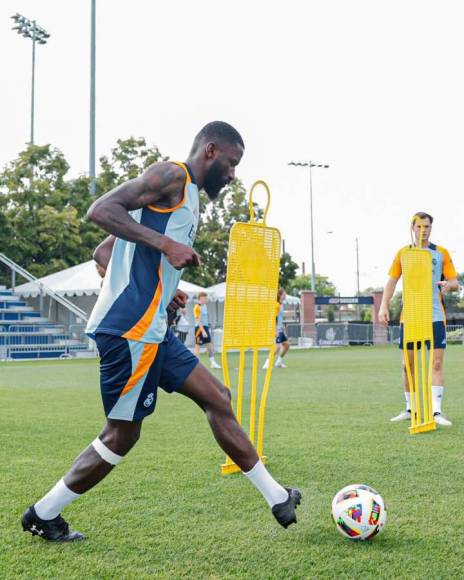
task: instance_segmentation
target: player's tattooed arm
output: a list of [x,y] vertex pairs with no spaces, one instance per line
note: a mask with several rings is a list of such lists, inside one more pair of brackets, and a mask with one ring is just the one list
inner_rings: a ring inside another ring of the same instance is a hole
[[176,206],[182,199],[185,182],[185,173],[180,167],[172,163],[165,162],[152,165],[139,177],[128,181],[115,188],[95,201],[87,212],[87,217],[114,236],[161,251],[175,268],[180,269],[189,265],[198,266],[200,262],[198,254],[189,246],[175,242],[170,238],[140,224],[131,217],[130,211],[153,205],[161,209],[168,209]]

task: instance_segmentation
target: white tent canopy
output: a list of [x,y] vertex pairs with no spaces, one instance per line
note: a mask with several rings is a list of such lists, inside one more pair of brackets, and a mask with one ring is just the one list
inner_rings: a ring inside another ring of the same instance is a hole
[[[213,301],[223,302],[225,299],[226,283],[224,282],[209,287],[205,290],[209,293],[209,299]],[[300,298],[288,295],[287,294],[284,304],[292,305],[296,305],[300,304]]]
[[[94,260],[89,261],[52,274],[39,279],[44,285],[63,296],[90,296],[99,294],[102,281],[96,270]],[[34,283],[30,282],[16,287],[16,292],[24,297],[37,297],[40,293],[39,287]],[[183,291],[191,298],[195,296],[201,291],[208,291],[200,286],[184,281],[180,281],[179,288]]]

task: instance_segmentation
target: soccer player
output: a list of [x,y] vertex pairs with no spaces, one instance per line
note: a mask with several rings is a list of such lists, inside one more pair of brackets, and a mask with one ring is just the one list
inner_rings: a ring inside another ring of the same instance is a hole
[[47,494],[24,512],[22,519],[23,529],[46,540],[69,541],[84,539],[83,533],[71,530],[60,514],[65,507],[97,484],[114,469],[139,439],[143,420],[155,410],[158,386],[170,393],[177,392],[191,399],[204,411],[217,442],[263,495],[277,521],[284,527],[296,522],[295,509],[301,498],[299,490],[283,487],[273,478],[260,460],[253,446],[237,421],[231,407],[229,390],[221,384],[175,336],[167,324],[167,310],[186,305],[186,295],[176,290],[184,267],[200,265],[200,257],[192,248],[199,219],[199,190],[203,188],[211,200],[216,199],[222,188],[233,180],[244,150],[244,143],[239,133],[229,123],[213,122],[206,125],[195,138],[186,163],[162,162],[153,164],[139,177],[125,182],[96,200],[88,211],[88,217],[111,234],[95,251],[94,259],[106,269],[103,287],[88,323],[87,333],[95,339],[100,353],[100,383],[106,422],[101,432],[77,458],[69,471]]
[[[435,421],[438,425],[451,426],[451,422],[442,415],[442,402],[444,390],[444,378],[443,365],[446,346],[446,319],[442,296],[459,288],[456,271],[448,251],[444,248],[433,244],[429,240],[432,229],[433,217],[424,212],[418,212],[415,216],[413,227],[415,246],[420,246],[421,224],[423,233],[421,247],[428,249],[432,256],[433,271],[432,275],[433,293],[433,332],[434,342],[432,380],[432,408]],[[381,306],[379,310],[379,321],[385,324],[389,323],[389,304],[402,273],[401,260],[402,250],[398,250],[389,272],[389,278],[383,294]],[[409,387],[405,364],[403,359],[403,380],[405,392],[406,406],[405,410],[390,420],[393,422],[411,419],[411,404]],[[410,367],[413,371],[413,344],[407,344]],[[399,347],[403,350],[403,324],[401,324],[400,342]]]
[[219,369],[222,367],[214,360],[214,353],[210,330],[209,329],[209,323],[207,306],[208,296],[206,292],[200,292],[198,295],[198,302],[193,309],[195,321],[195,353],[198,358],[200,351],[200,346],[206,345],[211,369]]
[[[280,368],[286,368],[287,365],[284,364],[283,360],[290,347],[283,320],[284,316],[284,302],[287,294],[283,288],[279,288],[277,297],[276,318],[276,347],[275,354],[277,357],[274,366]],[[263,369],[267,369],[269,365],[269,357],[263,365]]]

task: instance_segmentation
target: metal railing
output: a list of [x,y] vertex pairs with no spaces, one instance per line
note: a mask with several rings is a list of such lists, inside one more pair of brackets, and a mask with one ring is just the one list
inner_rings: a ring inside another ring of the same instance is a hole
[[[9,267],[12,272],[19,274],[38,287],[41,297],[44,293],[63,306],[69,311],[82,320],[87,321],[87,313],[82,310],[73,303],[50,288],[41,282],[34,276],[26,270],[5,255],[0,252],[0,261],[8,267]],[[14,292],[15,286],[15,278],[13,275],[12,280],[12,289]]]

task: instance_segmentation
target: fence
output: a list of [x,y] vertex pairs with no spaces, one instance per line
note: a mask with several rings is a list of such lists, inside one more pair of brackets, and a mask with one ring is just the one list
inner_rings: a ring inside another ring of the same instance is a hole
[[[299,324],[286,324],[287,335],[291,344],[302,347],[311,347],[361,345],[386,344],[398,344],[400,336],[400,325],[391,326],[351,323],[333,323]],[[464,344],[464,325],[448,325],[447,330],[447,340],[449,344]]]

